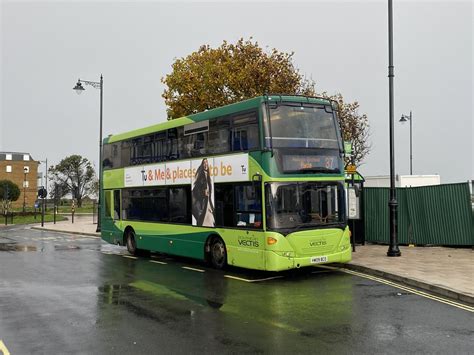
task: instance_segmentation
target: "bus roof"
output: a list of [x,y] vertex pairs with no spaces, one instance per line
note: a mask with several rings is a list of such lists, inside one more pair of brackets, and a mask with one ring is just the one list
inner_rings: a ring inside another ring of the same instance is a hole
[[230,114],[241,111],[258,107],[263,102],[268,101],[287,101],[318,104],[331,104],[328,99],[304,96],[276,95],[269,95],[267,96],[261,96],[235,103],[194,114],[171,120],[146,127],[114,135],[110,135],[104,139],[104,144],[112,143],[164,130],[181,126],[192,123]]

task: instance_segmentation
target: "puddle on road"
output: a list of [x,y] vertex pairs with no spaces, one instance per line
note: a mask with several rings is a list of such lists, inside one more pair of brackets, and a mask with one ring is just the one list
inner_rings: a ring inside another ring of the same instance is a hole
[[0,251],[15,251],[20,252],[37,251],[37,247],[35,246],[28,245],[24,245],[13,243],[0,243]]
[[55,245],[54,248],[57,251],[72,251],[81,249],[82,248],[76,245]]

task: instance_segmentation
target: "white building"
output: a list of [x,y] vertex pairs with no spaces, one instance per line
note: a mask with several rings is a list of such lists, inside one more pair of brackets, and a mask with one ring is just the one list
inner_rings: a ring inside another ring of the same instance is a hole
[[[441,182],[440,175],[396,175],[395,184],[396,187],[414,187],[436,185],[440,185]],[[385,175],[383,176],[373,176],[365,177],[364,187],[390,187],[390,175]]]

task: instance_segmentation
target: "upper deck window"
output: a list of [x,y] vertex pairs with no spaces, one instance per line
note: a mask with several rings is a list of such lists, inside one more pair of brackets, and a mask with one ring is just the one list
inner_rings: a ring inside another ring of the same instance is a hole
[[270,132],[271,134],[272,147],[277,148],[316,148],[339,149],[339,144],[335,119],[332,110],[328,110],[324,105],[306,105],[286,103],[277,105],[273,107],[269,107],[270,119],[270,127],[266,129],[266,144],[270,146]]

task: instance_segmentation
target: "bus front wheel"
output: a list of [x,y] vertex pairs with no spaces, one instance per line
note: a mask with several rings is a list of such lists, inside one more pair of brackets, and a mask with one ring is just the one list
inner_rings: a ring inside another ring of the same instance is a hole
[[211,243],[210,248],[210,260],[213,267],[217,269],[222,269],[226,266],[227,262],[227,257],[226,248],[225,244],[221,238],[217,237],[216,236]]
[[126,245],[127,249],[130,254],[135,255],[137,254],[136,242],[135,238],[135,234],[133,230],[131,229],[129,229],[126,234]]

